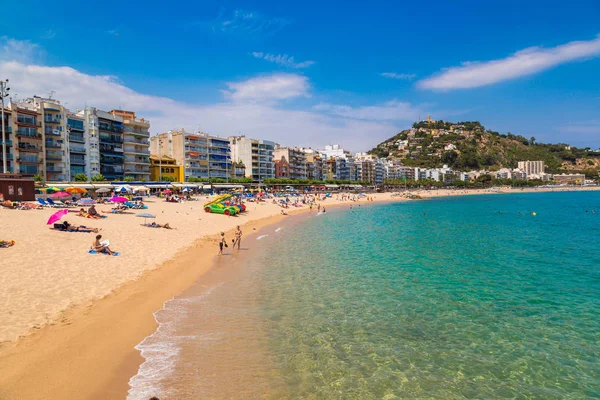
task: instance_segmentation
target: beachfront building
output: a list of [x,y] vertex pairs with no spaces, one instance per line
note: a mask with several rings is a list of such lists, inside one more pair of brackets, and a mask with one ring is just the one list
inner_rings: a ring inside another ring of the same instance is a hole
[[75,115],[84,121],[84,132],[83,137],[85,141],[86,156],[84,159],[86,163],[85,168],[85,173],[90,180],[101,172],[100,157],[99,126],[97,111],[95,108],[86,108],[85,110],[81,110]]
[[[229,139],[231,150],[231,159],[237,167],[241,167],[240,162],[244,167],[245,177],[250,178],[255,182],[261,182],[266,179],[275,177],[274,149],[277,144],[271,141],[253,139],[242,136],[231,136]],[[233,173],[237,176],[239,174]]]
[[[8,108],[4,107],[4,119],[0,120],[0,124],[4,125],[4,131],[5,139],[0,136],[0,162],[3,166],[4,159],[2,147],[5,143],[6,160],[7,173],[15,173],[14,166],[15,159],[14,154],[14,149],[13,145],[17,142],[14,140],[12,118],[12,111]],[[2,131],[0,127],[0,135],[2,134]],[[3,169],[0,169],[0,172],[3,172]],[[3,140],[5,140],[4,144]],[[0,116],[1,119],[1,113]]]
[[280,161],[284,158],[288,164],[289,170],[289,179],[306,179],[306,155],[302,149],[290,147],[282,147],[276,146],[273,155],[275,162]]
[[14,165],[13,169],[15,173],[27,175],[40,175],[45,178],[44,161],[44,138],[42,132],[42,114],[38,112],[37,107],[32,104],[24,102],[12,102],[8,105],[11,115],[9,120],[12,122],[12,145]]
[[306,178],[310,180],[323,181],[323,159],[319,152],[315,150],[310,148],[303,149],[306,156]]
[[545,165],[544,161],[518,161],[518,169],[522,170],[528,175],[541,175],[545,173]]
[[182,166],[178,164],[175,158],[164,155],[152,154],[149,158],[150,164],[149,168],[150,176],[150,180],[154,182],[167,181],[180,182],[184,182],[184,170]]
[[135,181],[144,181],[150,179],[150,144],[149,139],[150,135],[149,130],[151,123],[143,118],[136,118],[136,114],[132,111],[116,110],[111,110],[112,116],[119,116],[123,118],[123,143],[124,165],[124,176],[132,177]]
[[85,125],[84,118],[76,114],[67,112],[67,122],[68,150],[69,180],[74,180],[74,177],[79,174],[84,174],[90,179],[86,169],[87,163],[86,156],[87,154]]
[[584,185],[585,183],[585,175],[583,174],[554,174],[553,177],[554,182],[558,184],[565,184]]
[[286,179],[290,178],[290,165],[285,156],[280,157],[282,158],[276,160],[275,163],[275,177],[279,179],[281,178],[285,178]]
[[229,179],[231,176],[232,165],[231,152],[228,139],[210,135],[201,132],[195,133],[188,133],[183,129],[178,131],[174,130],[159,134],[151,138],[151,150],[152,154],[165,155],[175,158],[178,164],[183,166],[185,179],[194,178],[203,179],[207,180],[213,178]]
[[43,164],[45,172],[45,180],[49,182],[64,181],[69,180],[68,144],[66,110],[58,100],[42,98],[36,96],[26,100],[26,103],[33,105],[43,117],[41,120],[44,139],[42,143],[44,148]]

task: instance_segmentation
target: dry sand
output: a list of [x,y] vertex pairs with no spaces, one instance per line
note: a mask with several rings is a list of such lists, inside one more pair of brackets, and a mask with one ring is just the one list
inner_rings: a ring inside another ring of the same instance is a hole
[[[168,223],[177,230],[156,229],[140,226],[145,221],[132,214],[112,215],[102,220],[92,220],[70,215],[65,218],[70,222],[100,228],[104,237],[110,240],[111,247],[121,252],[120,257],[87,254],[95,233],[68,233],[49,230],[45,223],[54,210],[15,211],[0,208],[0,238],[15,240],[16,246],[1,250],[0,277],[0,343],[0,385],[0,399],[22,399],[123,398],[129,377],[133,375],[142,360],[133,347],[157,328],[152,313],[160,308],[163,302],[187,289],[211,267],[217,248],[217,234],[243,224],[246,234],[282,218],[279,207],[272,204],[247,203],[247,212],[235,217],[203,213],[202,206],[207,199],[203,197],[197,201],[181,203],[167,203],[155,198],[148,201],[149,212],[157,216],[156,223]],[[494,191],[485,190],[467,191],[436,190],[412,192],[425,197],[514,192],[510,190]],[[388,194],[374,194],[376,202],[399,199]],[[329,198],[322,204],[329,207],[343,202]],[[99,206],[99,210],[109,211],[110,206]]]

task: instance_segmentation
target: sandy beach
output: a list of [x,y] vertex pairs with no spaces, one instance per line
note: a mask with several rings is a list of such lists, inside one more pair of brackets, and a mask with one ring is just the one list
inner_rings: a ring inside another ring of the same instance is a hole
[[[217,234],[226,230],[228,240],[233,237],[231,230],[240,224],[247,235],[283,218],[279,206],[269,203],[247,203],[247,212],[235,217],[203,213],[202,206],[208,198],[200,196],[196,202],[168,203],[153,197],[146,202],[157,223],[169,223],[175,230],[149,228],[142,225],[144,219],[134,217],[140,210],[132,210],[130,214],[106,214],[109,218],[98,220],[84,219],[71,212],[65,219],[74,224],[99,228],[103,237],[110,240],[112,248],[120,252],[118,257],[87,253],[95,234],[51,231],[45,222],[55,209],[20,211],[0,208],[0,239],[17,241],[14,247],[0,250],[2,255],[0,282],[0,399],[77,398],[121,398],[126,394],[128,378],[135,374],[142,359],[133,347],[157,328],[152,313],[160,308],[164,302],[188,288],[210,269],[217,252]],[[424,198],[447,196],[573,190],[573,188],[501,190],[440,190],[411,192]],[[374,194],[375,202],[403,200],[402,196]],[[344,204],[333,197],[322,203],[327,207]],[[110,205],[100,205],[98,211],[110,211]],[[288,212],[301,212],[302,208],[291,208]],[[595,187],[576,190],[599,190]]]

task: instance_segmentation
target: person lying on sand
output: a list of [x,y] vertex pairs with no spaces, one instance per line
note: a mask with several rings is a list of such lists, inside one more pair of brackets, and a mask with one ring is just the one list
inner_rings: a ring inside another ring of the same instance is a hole
[[83,226],[79,226],[70,224],[69,222],[65,220],[61,225],[61,230],[65,231],[74,232],[91,232],[98,233],[99,229],[98,228],[94,228]]
[[150,223],[152,224],[147,225],[147,226],[155,228],[163,228],[168,229],[172,229],[174,228],[170,227],[169,223],[163,224],[165,225],[158,224],[155,222]]
[[114,253],[115,252],[111,250],[107,244],[100,243],[100,239],[102,239],[102,234],[101,236],[100,234],[96,236],[95,240],[92,244],[91,249],[97,252],[108,253],[106,254],[113,255]]

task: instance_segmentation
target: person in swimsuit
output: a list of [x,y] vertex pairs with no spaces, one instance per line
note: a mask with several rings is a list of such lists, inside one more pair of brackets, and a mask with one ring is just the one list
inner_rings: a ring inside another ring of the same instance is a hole
[[238,225],[235,232],[235,239],[233,245],[234,249],[236,244],[239,251],[240,249],[241,244],[242,232],[240,226]]

